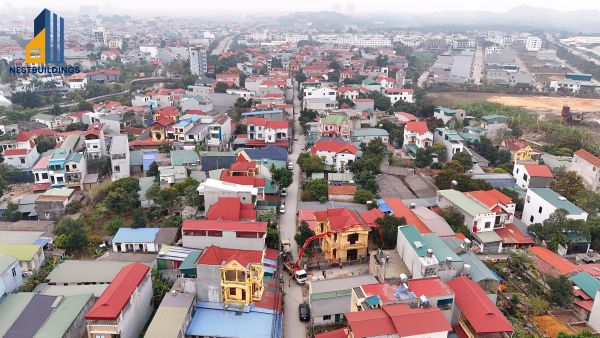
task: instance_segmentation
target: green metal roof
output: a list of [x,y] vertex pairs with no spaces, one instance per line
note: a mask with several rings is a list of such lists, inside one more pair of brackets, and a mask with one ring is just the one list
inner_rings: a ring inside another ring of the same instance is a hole
[[491,114],[493,115],[487,115],[480,118],[487,121],[494,120],[499,120],[503,119],[506,120],[510,119],[506,116],[502,115],[497,115]]
[[19,317],[25,308],[29,303],[33,297],[35,293],[14,293],[8,295],[4,297],[4,300],[0,302],[0,313],[3,315],[0,315],[0,336],[3,337],[13,324]]
[[174,165],[195,164],[199,160],[199,156],[198,155],[195,151],[191,150],[174,150],[170,152],[170,156],[172,165]]
[[480,140],[479,136],[476,135],[471,133],[460,133],[460,137],[464,140],[472,143]]
[[200,183],[206,181],[207,177],[205,172],[198,170],[191,170],[190,173],[189,177],[193,178],[194,179]]
[[37,244],[0,244],[0,253],[7,254],[14,257],[20,261],[29,261],[33,259],[38,252],[40,250],[41,246]]
[[264,190],[265,194],[276,194],[278,190],[277,185],[273,180],[269,180],[267,179],[266,181]]
[[72,189],[64,187],[60,188],[54,188],[50,189],[45,192],[44,191],[44,195],[53,196],[65,196],[67,197],[71,195],[74,191],[73,189]]
[[429,248],[433,250],[433,254],[439,262],[446,262],[447,257],[451,257],[453,262],[459,262],[463,260],[452,250],[448,246],[440,237],[440,236],[434,233],[424,234],[422,236],[427,244]]
[[73,322],[84,308],[93,295],[91,294],[83,294],[80,295],[64,297],[62,301],[34,336],[34,338],[48,338],[63,337],[67,331],[71,326]]
[[486,208],[477,202],[467,196],[461,192],[453,189],[446,190],[439,190],[437,193],[447,199],[457,206],[471,215],[489,213],[490,211]]
[[203,250],[197,250],[199,251],[192,252],[189,254],[181,264],[179,268],[180,270],[195,269],[196,269],[196,262],[201,254]]
[[428,244],[423,237],[418,231],[415,226],[410,225],[408,226],[401,226],[398,230],[403,233],[405,237],[420,257],[424,257],[427,254]]
[[447,108],[439,106],[435,108],[435,109],[443,113],[448,116],[453,116],[457,113],[455,111],[449,108]]
[[568,200],[549,188],[530,188],[530,192],[531,191],[539,196],[558,209],[565,209],[570,214],[580,214],[584,213],[584,211]]
[[380,137],[389,136],[389,132],[384,129],[376,128],[361,128],[359,129],[355,129],[351,131],[352,136],[361,137],[371,136]]
[[600,290],[600,280],[592,276],[586,272],[581,272],[569,278],[573,283],[579,287],[589,296],[594,300],[598,290]]
[[330,124],[341,125],[347,123],[348,119],[348,116],[344,114],[345,115],[328,115],[321,118],[321,124]]
[[0,253],[0,275],[4,272],[10,268],[10,266],[14,264],[17,260],[16,258],[10,255],[2,253]]

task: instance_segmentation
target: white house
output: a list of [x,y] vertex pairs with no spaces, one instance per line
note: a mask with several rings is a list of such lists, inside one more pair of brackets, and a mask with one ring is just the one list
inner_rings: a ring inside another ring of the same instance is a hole
[[113,181],[117,180],[121,178],[125,178],[130,176],[130,155],[128,139],[127,135],[116,135],[112,137],[110,150],[111,164],[112,173],[111,177]]
[[345,99],[354,100],[358,98],[360,92],[358,88],[352,87],[342,87],[338,88],[338,95],[345,98]]
[[570,171],[576,172],[581,177],[583,182],[589,190],[596,192],[600,192],[600,159],[584,149],[580,149],[575,152],[571,162]]
[[534,188],[545,188],[549,186],[554,177],[551,171],[547,165],[543,165],[530,163],[516,163],[513,168],[513,176],[516,180],[516,184],[523,189]]
[[152,282],[150,274],[150,268],[146,265],[136,262],[122,268],[85,316],[87,324],[87,335],[94,338],[105,337],[137,338],[143,330],[153,311],[152,296],[153,298]]
[[350,164],[355,160],[358,149],[350,143],[339,142],[339,141],[333,139],[331,140],[319,139],[310,150],[311,154],[319,156],[325,162],[326,168],[333,166],[337,172],[344,172],[349,164]]
[[247,145],[257,146],[273,144],[274,145],[280,145],[286,147],[288,146],[289,136],[289,122],[286,120],[280,121],[272,120],[268,120],[264,118],[256,117],[247,117],[246,120],[248,139]]
[[23,284],[23,280],[21,268],[19,262],[16,258],[9,255],[0,253],[0,300],[5,295],[12,292],[16,289]]
[[446,128],[436,128],[433,136],[435,143],[440,143],[444,145],[446,150],[445,151],[443,161],[447,161],[451,160],[454,155],[463,151],[464,147],[463,140],[456,131]]
[[[21,169],[30,169],[36,162],[40,156],[37,150],[36,144],[33,140],[29,140],[26,142],[19,142],[19,148],[12,148],[4,150],[2,154],[4,158],[4,163],[15,167]],[[21,143],[25,145],[24,147],[21,147]]]
[[251,250],[259,251],[265,249],[265,239],[267,226],[267,222],[241,221],[213,220],[184,220],[182,226],[182,238],[183,246],[188,248],[203,249],[212,245],[230,249]]
[[154,253],[159,251],[159,246],[157,242],[157,236],[159,232],[160,228],[120,228],[112,239],[113,252],[131,252]]
[[464,225],[468,227],[472,233],[493,231],[496,220],[496,212],[492,211],[480,203],[461,192],[453,189],[448,189],[446,190],[439,190],[437,193],[437,204],[440,208],[451,207],[455,209],[464,216]]
[[536,51],[540,51],[542,46],[542,41],[539,37],[531,36],[532,37],[528,37],[525,41],[525,49],[529,52]]
[[416,228],[415,226],[410,225],[406,226],[399,226],[398,229],[397,242],[396,249],[399,255],[411,273],[413,278],[416,279],[436,276],[439,268],[439,262],[433,253],[432,249],[428,247],[426,241]]
[[43,113],[39,113],[31,117],[31,120],[35,122],[41,123],[45,125],[50,129],[54,129],[60,126],[60,122],[61,118],[58,116],[51,115]]
[[467,113],[464,110],[460,109],[453,110],[451,109],[439,106],[434,109],[434,113],[433,117],[436,118],[441,119],[446,124],[453,118],[455,118],[462,121]]
[[250,186],[226,182],[209,178],[198,186],[197,192],[204,197],[205,212],[214,204],[217,202],[219,197],[239,197],[241,202],[245,204],[254,203],[255,200],[258,193],[258,188]]
[[389,88],[384,91],[384,96],[388,97],[390,100],[392,104],[393,104],[401,100],[402,101],[406,102],[413,103],[414,101],[413,97],[414,89],[406,88]]
[[410,121],[405,124],[404,131],[404,139],[403,146],[407,149],[411,144],[419,148],[423,148],[430,147],[433,142],[433,133],[429,130],[426,121]]
[[523,212],[522,220],[525,224],[529,225],[537,223],[543,223],[554,212],[558,209],[564,209],[568,212],[566,218],[587,221],[588,214],[565,198],[549,188],[531,188],[527,190]]
[[31,275],[40,269],[44,262],[45,258],[44,252],[42,246],[38,244],[0,244],[0,254],[11,256],[18,260],[22,274],[27,275]]
[[212,149],[218,150],[222,150],[227,148],[229,144],[231,137],[232,133],[231,126],[231,117],[223,116],[209,125],[208,129],[208,137],[206,141],[207,145]]
[[327,98],[331,100],[335,101],[337,96],[337,91],[335,88],[325,87],[321,87],[317,88],[313,87],[307,87],[303,89],[304,98]]
[[86,88],[88,81],[87,74],[83,73],[76,73],[68,78],[67,81],[69,85],[69,90],[73,91],[74,90],[83,90]]
[[386,89],[385,90],[394,88],[395,84],[395,79],[385,76],[378,76],[375,81],[376,81],[379,83],[380,83],[382,89]]
[[507,223],[512,223],[516,209],[516,205],[510,197],[495,189],[490,190],[484,190],[465,192],[465,195],[469,197],[484,206],[491,212],[495,213],[494,229],[505,227],[503,226]]
[[100,123],[94,123],[89,125],[87,130],[84,136],[85,140],[85,145],[87,157],[91,159],[97,159],[106,156],[106,149],[104,137],[103,125]]

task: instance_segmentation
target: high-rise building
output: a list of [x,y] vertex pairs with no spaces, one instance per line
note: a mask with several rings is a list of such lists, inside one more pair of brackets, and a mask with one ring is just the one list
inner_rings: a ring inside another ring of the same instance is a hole
[[207,74],[207,50],[205,46],[199,45],[200,46],[190,47],[190,69],[192,74],[200,76]]
[[105,30],[103,27],[96,27],[92,32],[92,38],[94,43],[97,44],[106,45],[107,40]]

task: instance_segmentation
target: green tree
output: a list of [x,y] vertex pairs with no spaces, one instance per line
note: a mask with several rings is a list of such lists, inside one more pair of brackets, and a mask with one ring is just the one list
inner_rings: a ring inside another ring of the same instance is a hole
[[2,215],[2,219],[5,221],[11,222],[15,222],[21,219],[23,215],[19,212],[18,208],[19,208],[18,204],[11,201],[9,201]]
[[145,214],[142,208],[134,208],[132,214],[132,222],[131,227],[134,228],[141,228],[146,227],[147,223],[147,219]]
[[114,236],[120,228],[125,227],[125,225],[122,219],[123,218],[118,217],[114,218],[108,222],[104,225],[105,234],[109,236]]
[[171,289],[174,283],[168,279],[162,277],[160,272],[156,266],[151,269],[151,275],[153,294],[153,304],[160,304],[163,298]]
[[165,219],[161,225],[163,227],[168,227],[177,228],[181,227],[181,225],[183,221],[181,216],[179,215],[175,215],[177,216],[172,216]]
[[50,135],[41,135],[35,138],[36,147],[37,146],[38,153],[43,153],[51,149],[53,149],[56,145],[56,141],[54,137]]
[[68,125],[65,127],[65,131],[74,131],[81,130],[83,131],[87,129],[87,126],[84,124],[80,122],[75,122],[77,123],[72,123]]
[[235,133],[238,135],[242,134],[246,134],[247,132],[247,126],[244,124],[240,124],[242,123],[238,124],[237,123]]
[[[294,239],[299,247],[302,247],[304,244],[310,237],[315,236],[315,232],[312,230],[310,228],[306,222],[301,222],[300,227],[299,225],[298,230],[294,236]],[[311,242],[307,248],[310,247],[314,246],[315,241]]]
[[305,82],[307,80],[307,76],[302,72],[300,72],[295,75],[295,81],[299,83]]
[[571,334],[563,332],[562,331],[558,333],[557,338],[592,338],[597,336],[588,330],[584,330],[575,334]]
[[577,192],[575,196],[575,204],[591,215],[594,215],[600,212],[600,194],[595,193],[586,189],[584,189]]
[[82,220],[75,220],[66,216],[58,223],[54,229],[54,234],[62,239],[56,245],[60,248],[67,250],[68,253],[79,252],[85,252],[89,244],[88,234],[85,228]]
[[184,193],[185,201],[186,205],[199,208],[203,207],[204,203],[204,197],[198,193],[197,188],[192,186],[190,186],[185,189]]
[[469,170],[473,167],[472,156],[465,152],[459,152],[461,153],[456,153],[452,158],[453,161],[457,161],[461,163],[465,170]]
[[276,168],[273,164],[271,167],[271,172],[273,180],[274,181],[276,182],[280,189],[281,188],[286,188],[290,186],[293,180],[293,172],[289,170],[286,168]]
[[84,100],[80,100],[78,103],[77,108],[80,111],[93,111],[93,104],[90,102]]
[[20,106],[24,108],[35,108],[43,106],[45,102],[44,98],[39,94],[31,91],[25,91],[23,92],[16,92],[12,94],[11,99],[12,103]]
[[321,179],[312,179],[307,182],[304,188],[304,192],[308,195],[306,200],[319,200],[325,198],[326,201],[328,197],[328,180],[319,178]]
[[131,210],[137,206],[139,202],[138,201],[139,194],[138,193],[140,189],[139,182],[135,177],[127,177],[114,181],[108,189],[108,193],[104,200],[104,204],[106,205],[107,209],[114,213],[121,214]]
[[379,226],[383,240],[382,244],[378,233],[377,235],[374,230],[372,239],[375,244],[384,249],[392,249],[396,247],[398,232],[398,226],[405,225],[407,220],[403,217],[397,217],[387,214],[385,214],[383,218],[378,218],[376,222]]
[[214,92],[217,93],[226,93],[227,89],[229,89],[229,86],[224,82],[216,82],[216,83],[214,87]]
[[265,240],[265,244],[267,248],[276,249],[278,249],[279,241],[279,234],[276,227],[268,226]]
[[561,275],[557,277],[549,277],[546,281],[548,285],[550,290],[548,295],[550,302],[562,308],[564,308],[571,304],[573,299],[572,292],[572,287],[571,283],[566,276]]
[[440,158],[444,156],[445,152],[445,146],[441,143],[433,143],[432,148],[434,152],[438,155],[438,158]]
[[431,148],[424,149],[422,148],[418,148],[416,153],[415,160],[414,162],[416,167],[421,168],[427,167],[431,164],[433,159],[431,155]]
[[582,179],[577,173],[571,171],[567,172],[560,173],[556,179],[550,183],[550,188],[554,191],[568,199],[569,201],[574,202],[576,201],[577,193],[580,191],[585,189],[585,185],[583,184]]
[[454,160],[444,163],[443,168],[443,170],[447,171],[451,171],[455,173],[464,173],[465,169],[465,168],[461,162],[457,160]]
[[159,152],[164,153],[168,153],[172,150],[172,146],[168,142],[164,142],[160,144],[158,148]]
[[522,250],[513,250],[509,252],[507,264],[508,268],[518,274],[522,274],[528,271],[531,267],[533,263],[532,257],[526,252]]
[[358,188],[360,189],[357,189],[354,195],[354,203],[362,204],[366,204],[367,201],[373,201],[375,197],[375,195],[369,190],[362,188]]
[[157,162],[155,161],[153,161],[149,166],[147,171],[146,174],[147,177],[155,177],[159,175],[159,166]]
[[443,128],[445,125],[443,120],[438,118],[430,117],[431,118],[427,118],[426,121],[428,128],[430,131],[434,132],[436,128]]
[[302,153],[298,156],[297,163],[301,169],[309,175],[316,172],[323,172],[325,167],[325,163],[320,157],[316,155],[312,155],[309,153]]
[[372,172],[368,171],[362,171],[355,174],[354,178],[355,182],[360,188],[365,189],[369,191],[373,194],[376,194],[378,191],[378,185],[376,181],[375,176]]
[[177,204],[179,195],[178,191],[172,187],[167,187],[167,188],[160,190],[155,200],[161,207],[169,213],[173,207]]

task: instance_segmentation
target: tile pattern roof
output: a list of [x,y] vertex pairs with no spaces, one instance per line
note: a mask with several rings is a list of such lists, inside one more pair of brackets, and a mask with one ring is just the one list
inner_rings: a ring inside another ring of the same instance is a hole
[[426,122],[424,121],[408,121],[405,126],[406,130],[418,133],[419,134],[424,134],[429,131],[429,129]]
[[568,274],[577,270],[577,266],[564,258],[546,248],[538,246],[533,246],[535,247],[528,248],[528,251],[563,274]]
[[600,158],[597,157],[590,153],[584,149],[578,149],[574,154],[574,156],[578,156],[579,157],[585,161],[597,167],[600,167]]
[[311,149],[311,154],[315,154],[320,151],[327,152],[332,152],[336,153],[347,152],[353,154],[357,154],[358,148],[350,143],[340,142],[336,140],[327,140],[319,139],[314,145]]
[[203,251],[202,255],[198,258],[197,264],[212,265],[220,266],[234,260],[246,267],[251,263],[262,263],[263,251],[244,250],[224,248],[214,246],[210,246]]
[[553,175],[550,169],[547,165],[543,164],[524,164],[524,169],[528,172],[530,176],[539,177],[548,177],[552,178],[554,176]]
[[512,203],[512,199],[496,189],[490,190],[482,190],[466,192],[464,193],[474,199],[483,205],[490,208],[495,206],[498,204],[506,205]]
[[384,198],[385,203],[390,207],[392,211],[392,215],[396,217],[404,217],[407,225],[414,225],[419,232],[419,233],[424,234],[430,233],[432,232],[423,221],[416,216],[402,201],[401,199],[397,198]]
[[523,139],[506,139],[504,142],[505,147],[511,150],[512,151],[517,151],[527,147],[528,143]]
[[241,203],[240,197],[218,197],[217,202],[210,206],[205,218],[207,220],[229,220],[233,221],[246,220],[255,220],[257,213],[252,204],[248,203],[249,204]]

